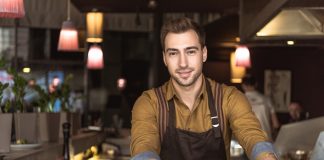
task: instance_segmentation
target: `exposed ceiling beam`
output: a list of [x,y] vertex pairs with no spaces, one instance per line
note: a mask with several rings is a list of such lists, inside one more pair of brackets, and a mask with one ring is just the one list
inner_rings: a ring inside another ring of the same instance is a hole
[[285,6],[285,8],[313,8],[324,9],[324,1],[322,0],[290,0]]

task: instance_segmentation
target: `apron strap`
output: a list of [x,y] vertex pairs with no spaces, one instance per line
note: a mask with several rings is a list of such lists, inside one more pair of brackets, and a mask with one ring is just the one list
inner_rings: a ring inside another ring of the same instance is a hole
[[164,134],[166,132],[166,128],[168,123],[168,118],[167,103],[165,99],[164,95],[162,91],[162,87],[157,87],[159,88],[154,88],[155,94],[156,94],[158,99],[159,117],[158,121],[159,125],[159,131],[160,141],[162,144],[163,140]]
[[206,86],[208,98],[208,103],[209,109],[211,113],[211,118],[212,128],[218,128],[219,126],[219,118],[217,112],[216,108],[215,110],[214,96],[213,98],[211,87],[207,79],[205,79]]
[[213,89],[215,89],[214,96],[215,104],[216,104],[215,108],[218,114],[220,126],[221,126],[221,131],[225,130],[224,129],[224,121],[223,110],[221,106],[222,106],[223,95],[222,94],[222,89],[221,84],[220,84],[216,82],[215,84],[215,88]]

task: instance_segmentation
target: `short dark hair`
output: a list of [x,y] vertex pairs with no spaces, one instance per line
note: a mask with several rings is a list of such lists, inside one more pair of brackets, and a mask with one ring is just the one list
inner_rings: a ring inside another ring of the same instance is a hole
[[206,46],[205,45],[205,36],[206,38],[205,32],[202,26],[201,26],[197,23],[191,19],[186,17],[181,17],[183,18],[172,19],[168,21],[162,26],[161,31],[160,39],[162,48],[164,52],[165,46],[165,39],[167,34],[171,32],[174,33],[182,33],[192,29],[193,30],[196,32],[199,38],[199,41],[202,47]]
[[245,75],[247,76],[244,76],[242,80],[242,84],[252,86],[256,86],[257,84],[257,82],[254,76],[250,75]]

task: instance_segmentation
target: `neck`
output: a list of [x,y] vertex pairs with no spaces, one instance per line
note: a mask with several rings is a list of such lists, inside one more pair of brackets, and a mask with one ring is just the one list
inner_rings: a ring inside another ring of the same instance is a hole
[[173,80],[172,81],[174,87],[176,92],[177,92],[179,97],[187,106],[191,111],[193,108],[194,103],[198,95],[199,94],[202,87],[203,76],[202,75],[197,79],[198,80],[191,85],[189,86],[182,86],[178,84]]

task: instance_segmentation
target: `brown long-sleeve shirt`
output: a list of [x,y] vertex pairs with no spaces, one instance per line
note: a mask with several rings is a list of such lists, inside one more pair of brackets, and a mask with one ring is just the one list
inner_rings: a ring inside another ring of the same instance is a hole
[[[251,109],[250,105],[243,93],[242,93],[234,87],[227,86],[221,84],[223,97],[222,106],[224,121],[222,128],[225,147],[227,154],[227,160],[230,156],[230,145],[231,135],[233,134],[246,151],[249,157],[254,145],[259,142],[267,141],[266,133],[262,131],[259,123]],[[159,135],[159,123],[158,121],[159,117],[158,100],[153,89],[144,92],[137,100],[134,105],[132,112],[131,144],[131,152],[132,156],[145,151],[153,151],[158,154],[160,153],[161,145]],[[171,81],[166,82],[162,87],[163,92],[166,99],[167,100],[174,98],[176,109],[176,127],[185,130],[189,130],[197,133],[208,131],[211,127],[210,112],[208,106],[208,98],[205,83],[203,79],[203,86],[201,91],[195,102],[192,112],[188,108],[180,99],[172,85]],[[208,78],[212,88],[215,88],[216,82]],[[212,89],[214,94],[215,89]]]

